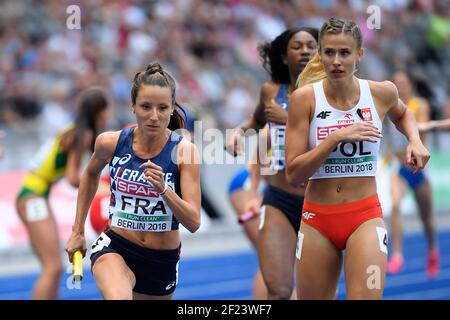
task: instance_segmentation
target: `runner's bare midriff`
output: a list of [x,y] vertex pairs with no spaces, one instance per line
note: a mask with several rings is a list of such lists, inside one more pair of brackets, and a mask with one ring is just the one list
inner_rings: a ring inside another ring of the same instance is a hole
[[309,181],[305,198],[314,203],[321,204],[327,204],[332,205],[352,202],[366,198],[376,194],[377,190],[375,177],[351,177],[349,178],[316,179]]
[[179,247],[180,241],[179,230],[174,230],[166,232],[143,232],[137,231],[127,230],[120,228],[114,227],[110,227],[113,231],[132,242],[140,246],[147,248],[160,250],[175,249]]

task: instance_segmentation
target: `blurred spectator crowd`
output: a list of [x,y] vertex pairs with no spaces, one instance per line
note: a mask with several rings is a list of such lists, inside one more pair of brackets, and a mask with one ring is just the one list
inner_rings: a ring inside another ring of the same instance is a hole
[[[189,107],[196,117],[204,119],[208,126],[223,128],[232,127],[243,121],[254,108],[258,100],[259,87],[268,77],[262,68],[257,49],[259,44],[271,40],[286,28],[296,26],[311,26],[319,28],[326,19],[335,16],[356,20],[362,29],[367,50],[358,72],[361,77],[377,80],[389,79],[394,70],[406,70],[414,75],[422,95],[428,98],[433,109],[433,118],[450,117],[450,6],[448,0],[180,0],[127,0],[88,0],[84,1],[48,0],[2,0],[0,4],[0,129],[10,126],[35,129],[42,136],[51,135],[66,126],[72,119],[78,93],[90,85],[101,85],[107,89],[113,102],[113,115],[110,127],[116,129],[134,119],[129,107],[131,81],[135,73],[154,60],[158,60],[172,72],[179,84],[178,100]],[[66,21],[70,15],[66,10],[71,5],[79,5],[81,14],[81,29],[67,29]],[[381,10],[380,29],[369,29],[366,22],[370,15],[366,9],[371,5],[377,5]]]

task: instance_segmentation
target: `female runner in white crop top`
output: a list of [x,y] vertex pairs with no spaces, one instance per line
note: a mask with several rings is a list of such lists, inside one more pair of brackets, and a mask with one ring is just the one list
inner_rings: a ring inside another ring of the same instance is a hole
[[300,88],[292,94],[287,125],[286,143],[287,177],[289,182],[296,185],[310,179],[306,191],[297,247],[297,294],[300,299],[333,299],[335,295],[341,269],[343,249],[345,249],[344,266],[348,299],[380,299],[383,293],[387,259],[387,235],[377,194],[375,176],[382,121],[387,114],[401,132],[408,138],[407,161],[417,171],[424,167],[430,156],[420,140],[414,117],[399,100],[396,87],[390,82],[377,82],[358,79],[353,75],[363,55],[361,31],[354,22],[332,18],[322,26],[319,37],[319,54],[327,77],[321,82]]

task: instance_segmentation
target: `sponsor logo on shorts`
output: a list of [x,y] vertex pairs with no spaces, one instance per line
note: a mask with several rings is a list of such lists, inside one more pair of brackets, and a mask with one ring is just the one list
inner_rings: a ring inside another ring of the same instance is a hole
[[308,220],[314,218],[314,217],[316,214],[308,212],[304,212],[303,214],[303,218],[306,220]]
[[169,290],[173,287],[175,286],[175,281],[172,282],[168,285],[167,285],[165,289],[168,290]]

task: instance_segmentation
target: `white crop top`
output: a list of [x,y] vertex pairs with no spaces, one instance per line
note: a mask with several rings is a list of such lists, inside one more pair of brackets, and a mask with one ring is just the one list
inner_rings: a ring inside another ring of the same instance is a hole
[[[378,128],[381,133],[382,127],[382,123],[376,110],[367,80],[358,79],[360,88],[360,98],[358,103],[352,109],[345,111],[336,109],[329,104],[326,98],[323,88],[323,81],[318,82],[313,84],[315,99],[315,110],[313,118],[310,124],[309,141],[309,148],[311,149],[317,146],[324,140],[334,131],[358,122],[369,122]],[[377,162],[380,144],[380,139],[375,143],[364,141],[339,143],[335,149],[331,152],[325,161],[310,179],[342,178],[345,177],[375,176],[377,167]]]

